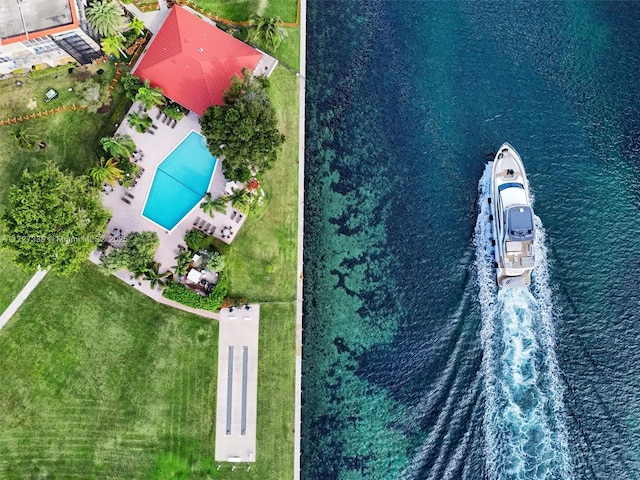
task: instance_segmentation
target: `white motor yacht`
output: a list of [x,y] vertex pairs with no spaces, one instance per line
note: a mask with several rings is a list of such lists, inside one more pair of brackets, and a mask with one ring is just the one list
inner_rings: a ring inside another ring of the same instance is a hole
[[534,215],[530,200],[528,183],[523,164],[517,151],[508,143],[504,143],[498,151],[493,163],[490,198],[493,235],[496,275],[497,282],[500,287],[518,287],[529,286],[531,279],[531,271],[535,266],[534,249],[535,234],[534,221]]

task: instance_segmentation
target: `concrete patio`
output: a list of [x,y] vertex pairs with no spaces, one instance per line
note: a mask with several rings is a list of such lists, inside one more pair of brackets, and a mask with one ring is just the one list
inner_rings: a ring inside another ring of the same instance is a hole
[[[140,133],[129,127],[127,120],[118,128],[117,134],[129,134],[136,144],[138,151],[142,151],[142,157],[137,163],[143,170],[134,187],[126,189],[118,185],[110,191],[102,192],[103,204],[113,213],[105,235],[105,240],[116,247],[130,232],[151,231],[158,233],[160,245],[153,259],[161,265],[161,272],[175,265],[175,258],[179,252],[179,246],[184,246],[184,234],[198,224],[207,223],[215,227],[213,236],[226,243],[232,243],[247,216],[229,206],[224,214],[216,212],[212,215],[206,215],[197,204],[170,232],[141,215],[153,180],[154,173],[158,165],[184,137],[193,130],[200,133],[199,117],[191,111],[172,128],[160,120],[158,109],[154,108],[147,112],[153,120],[155,128],[149,129],[155,133]],[[217,160],[210,188],[210,192],[214,198],[225,195],[226,181],[222,174],[221,159]],[[137,112],[141,106],[135,102],[129,112]],[[119,231],[119,235],[113,235],[114,231]]]

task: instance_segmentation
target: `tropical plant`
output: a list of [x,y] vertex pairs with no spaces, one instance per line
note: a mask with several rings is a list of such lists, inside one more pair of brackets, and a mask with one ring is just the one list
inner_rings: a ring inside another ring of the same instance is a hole
[[141,36],[145,29],[145,27],[144,22],[137,17],[133,17],[130,22],[128,28],[129,26],[129,29],[134,31],[138,37]]
[[250,194],[247,189],[234,189],[231,194],[224,198],[228,201],[230,201],[233,207],[246,213],[249,211],[252,199]]
[[137,275],[144,275],[145,272],[153,262],[153,257],[159,244],[158,235],[154,232],[145,231],[147,232],[133,232],[126,236],[125,247],[112,249],[108,254],[101,257],[101,263],[100,268],[105,273],[111,273],[121,269],[125,268]]
[[116,57],[121,57],[126,56],[124,50],[124,40],[122,36],[110,36],[102,39],[100,43],[103,51],[106,55]]
[[127,98],[134,100],[139,90],[143,84],[139,77],[133,75],[127,72],[123,74],[120,80],[120,83],[123,87],[125,91]]
[[289,33],[283,28],[283,22],[280,17],[265,17],[253,14],[250,23],[250,37],[252,41],[261,43],[272,50],[276,50]]
[[33,149],[37,141],[37,137],[26,128],[21,126],[12,132],[11,136],[12,138],[20,148],[29,149]]
[[164,114],[168,117],[177,121],[181,120],[185,115],[184,110],[177,104],[171,101],[170,104],[166,106],[163,110]]
[[121,34],[125,27],[125,21],[124,12],[118,3],[112,0],[100,0],[91,4],[86,10],[86,17],[89,24],[101,37],[113,37]]
[[129,135],[123,135],[117,134],[112,137],[104,137],[99,141],[105,151],[115,158],[122,158],[122,159],[130,157],[136,149],[136,144]]
[[214,212],[225,213],[226,211],[227,200],[226,197],[218,197],[213,200],[211,193],[207,192],[204,197],[200,207],[205,214],[212,216]]
[[276,159],[280,147],[284,141],[284,137],[278,130],[277,118],[266,91],[268,80],[263,76],[253,76],[251,72],[244,68],[242,80],[235,76],[229,89],[224,95],[224,105],[209,107],[200,119],[203,134],[206,138],[209,149],[214,156],[225,155],[225,161],[221,164],[225,178],[242,181],[248,180],[251,176],[251,171],[256,172],[268,169]]
[[216,311],[220,309],[227,294],[230,286],[228,277],[223,272],[218,280],[218,282],[207,298],[187,288],[181,284],[170,282],[167,287],[163,292],[164,297],[190,307],[212,311]]
[[175,258],[177,264],[173,268],[176,276],[182,276],[187,274],[190,264],[192,260],[192,254],[189,250],[180,252]]
[[211,241],[211,237],[202,231],[197,229],[192,229],[185,233],[184,240],[190,250],[194,252],[198,252],[203,249],[208,247]]
[[98,165],[90,168],[87,173],[96,186],[100,187],[105,183],[107,183],[113,187],[118,181],[124,177],[124,173],[118,166],[117,161],[112,158],[105,160],[105,158],[101,157]]
[[148,109],[161,105],[165,104],[166,100],[163,94],[162,89],[155,87],[151,87],[149,81],[145,80],[141,87],[138,90],[135,96],[134,100],[139,101],[141,105]]
[[159,286],[162,287],[166,285],[166,278],[171,275],[171,271],[166,271],[161,273],[159,272],[160,264],[156,262],[153,262],[142,269],[142,273],[145,279],[149,280],[151,288],[154,289]]
[[139,132],[142,133],[146,132],[150,127],[152,123],[151,117],[147,114],[140,115],[136,112],[129,114],[129,125],[134,128]]
[[225,266],[226,262],[224,257],[217,251],[209,252],[202,256],[201,269],[206,270],[213,272],[219,272],[223,270]]
[[86,176],[76,176],[68,172],[63,172],[52,162],[46,162],[43,168],[36,172],[24,171],[19,182],[8,189],[8,207],[2,219],[3,227],[3,246],[15,250],[17,262],[31,269],[39,267],[50,268],[65,273],[74,271],[84,264],[91,251],[95,249],[99,241],[103,237],[109,214],[102,206],[97,190],[91,186]]

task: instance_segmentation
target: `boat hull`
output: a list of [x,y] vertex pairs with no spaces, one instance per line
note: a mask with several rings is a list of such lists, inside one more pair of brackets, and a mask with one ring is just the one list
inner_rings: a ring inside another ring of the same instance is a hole
[[510,144],[506,143],[500,147],[493,162],[490,199],[491,205],[491,218],[494,248],[494,266],[496,270],[496,281],[501,288],[527,287],[531,281],[531,272],[535,266],[534,251],[534,245],[535,235],[533,211],[530,200],[528,183],[523,164],[517,151]]

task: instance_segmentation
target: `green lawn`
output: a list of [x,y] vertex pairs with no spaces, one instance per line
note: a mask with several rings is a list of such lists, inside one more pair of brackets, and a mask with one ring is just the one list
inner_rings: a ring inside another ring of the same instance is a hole
[[297,229],[298,135],[298,100],[297,96],[298,80],[293,73],[278,67],[270,79],[270,94],[278,116],[281,130],[287,136],[282,153],[272,170],[267,171],[262,180],[262,185],[267,193],[268,207],[265,213],[259,218],[250,214],[234,241],[232,250],[228,260],[228,266],[231,282],[231,295],[254,301],[294,301],[296,292]]
[[7,326],[0,333],[0,424],[0,478],[93,478],[128,479],[149,477],[158,461],[172,455],[194,465],[212,458],[214,449],[218,323],[162,306],[136,292],[114,277],[103,276],[93,265],[88,265],[78,274],[68,278],[49,274]]
[[2,281],[0,283],[0,313],[3,312],[21,290],[34,272],[26,270],[12,261],[12,255],[10,251],[0,249],[0,269]]
[[291,23],[296,22],[297,0],[192,0],[189,2],[198,7],[207,13],[228,20],[236,22],[240,22],[249,20],[253,14],[263,9],[263,15],[272,17],[279,16],[284,22]]
[[[272,77],[270,91],[286,140],[280,160],[261,180],[270,204],[262,217],[249,215],[233,246],[228,263],[233,296],[255,301],[285,302],[261,305],[259,352],[258,421],[256,462],[248,473],[242,466],[232,473],[230,464],[223,464],[219,473],[212,473],[214,448],[218,323],[161,306],[113,277],[104,277],[89,263],[81,272],[64,278],[50,273],[0,335],[0,478],[102,478],[106,479],[225,478],[278,480],[292,477],[294,401],[298,143],[298,80],[291,71],[279,67]],[[110,133],[113,121],[110,113],[68,112],[25,123],[48,145],[43,151],[19,151],[10,137],[13,126],[0,127],[0,215],[6,204],[6,192],[25,167],[36,168],[48,157],[79,174],[96,161],[95,152],[99,138]],[[9,303],[31,275],[8,260],[8,254],[0,251],[0,278],[6,279],[0,289],[0,307]],[[51,86],[65,93],[66,70],[57,76],[25,79],[21,92],[40,92]],[[20,115],[24,99],[14,99],[16,85],[7,85],[0,80],[0,106],[12,102],[12,114]],[[61,93],[60,104],[74,103],[73,97]],[[117,100],[123,98],[120,86],[113,92]],[[284,44],[278,52],[287,52]]]
[[[0,126],[0,216],[4,212],[7,201],[7,188],[16,182],[25,168],[38,169],[46,159],[53,160],[60,165],[77,173],[82,173],[97,161],[96,150],[99,139],[104,132],[108,133],[111,125],[105,126],[111,118],[111,112],[101,114],[84,111],[73,111],[59,113],[33,120],[29,120],[16,124]],[[45,71],[35,77],[23,76],[0,81],[0,118],[10,118],[44,110],[49,108],[78,103],[74,93],[68,91],[68,87],[76,86],[79,78],[87,76],[99,68],[104,70],[103,76],[94,75],[102,85],[108,86],[116,72],[113,64],[104,64],[87,70],[82,67],[75,69],[76,74],[68,75],[67,68]],[[22,288],[33,272],[27,272],[13,262],[11,252],[0,249],[0,276],[3,280],[0,289],[0,312],[4,310]],[[10,136],[18,127],[27,128],[38,140],[46,142],[46,148],[30,150],[20,149]],[[52,87],[60,93],[60,97],[46,104],[42,100],[45,91]],[[113,100],[117,103],[123,99],[123,90],[119,87],[113,91]],[[37,107],[32,110],[28,108],[28,103],[31,98],[36,98]],[[23,83],[21,87],[15,86],[16,79]]]

